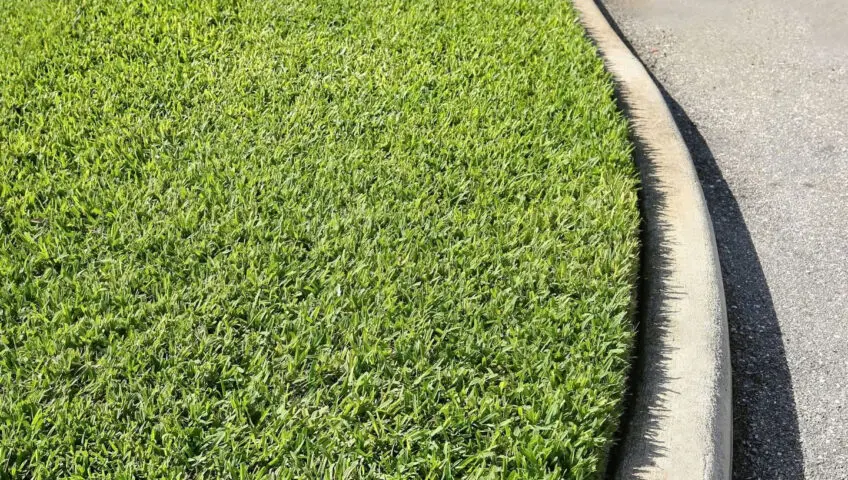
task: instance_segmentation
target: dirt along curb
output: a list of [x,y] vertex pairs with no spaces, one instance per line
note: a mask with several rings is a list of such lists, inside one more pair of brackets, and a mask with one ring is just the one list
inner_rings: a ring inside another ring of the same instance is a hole
[[615,479],[729,479],[731,474],[732,423],[730,361],[726,311],[721,272],[711,220],[690,154],[661,93],[645,68],[619,36],[594,0],[573,0],[573,4],[615,81],[618,99],[629,119],[642,181],[643,255],[639,296],[639,341],[632,392],[621,445],[609,468]]

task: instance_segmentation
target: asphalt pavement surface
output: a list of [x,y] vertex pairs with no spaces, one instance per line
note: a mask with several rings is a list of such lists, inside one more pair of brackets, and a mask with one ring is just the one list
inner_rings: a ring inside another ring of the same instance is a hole
[[722,266],[729,317],[734,396],[734,479],[848,479],[848,0],[602,0],[602,6],[662,87],[695,161],[713,219]]

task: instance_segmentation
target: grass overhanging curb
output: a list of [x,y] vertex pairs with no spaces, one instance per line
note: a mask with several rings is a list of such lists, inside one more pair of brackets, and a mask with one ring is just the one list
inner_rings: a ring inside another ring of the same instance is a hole
[[389,1],[221,1],[162,2],[0,0],[0,288],[0,478],[167,478],[590,478],[602,470],[617,424],[633,338],[630,306],[638,256],[637,178],[624,121],[613,100],[611,82],[567,2],[561,0],[421,2]]

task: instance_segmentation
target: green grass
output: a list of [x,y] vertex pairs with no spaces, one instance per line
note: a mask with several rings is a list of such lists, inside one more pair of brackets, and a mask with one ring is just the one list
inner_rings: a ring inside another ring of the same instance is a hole
[[617,423],[634,331],[629,314],[638,253],[637,181],[624,120],[614,105],[610,80],[564,0],[328,0],[88,1],[0,0],[0,378],[0,478],[591,478],[602,470]]

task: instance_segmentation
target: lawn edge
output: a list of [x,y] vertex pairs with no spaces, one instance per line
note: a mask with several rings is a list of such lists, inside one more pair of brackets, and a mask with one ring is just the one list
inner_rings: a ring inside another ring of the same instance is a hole
[[641,61],[634,55],[595,0],[571,0],[588,35],[598,49],[615,83],[617,98],[629,121],[642,183],[640,205],[643,221],[643,246],[638,311],[639,339],[627,414],[623,420],[622,442],[608,469],[613,478],[630,479],[729,479],[731,475],[732,422],[731,375],[727,318],[720,264],[711,220],[692,159],[662,94]]

